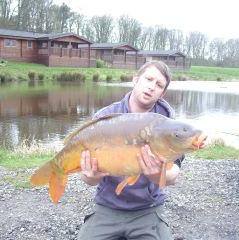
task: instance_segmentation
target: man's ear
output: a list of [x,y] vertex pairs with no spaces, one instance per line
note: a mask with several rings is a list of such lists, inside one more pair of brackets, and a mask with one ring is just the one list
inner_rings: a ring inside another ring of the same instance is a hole
[[160,98],[163,98],[166,93],[166,90],[163,90],[165,91],[161,94]]

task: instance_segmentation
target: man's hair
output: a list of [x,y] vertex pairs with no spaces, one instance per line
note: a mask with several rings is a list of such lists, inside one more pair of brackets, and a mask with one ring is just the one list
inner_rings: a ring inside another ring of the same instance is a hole
[[147,62],[143,65],[142,65],[138,71],[137,70],[136,76],[139,77],[150,67],[153,66],[158,69],[165,78],[166,80],[166,85],[164,91],[166,90],[171,80],[171,75],[170,71],[168,67],[164,62],[160,61],[153,60],[148,62]]

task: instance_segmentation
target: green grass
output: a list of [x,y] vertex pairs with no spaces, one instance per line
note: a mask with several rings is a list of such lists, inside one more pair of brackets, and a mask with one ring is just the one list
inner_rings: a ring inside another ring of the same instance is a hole
[[[6,66],[0,68],[0,73],[7,73],[11,76],[18,80],[28,80],[28,72],[34,72],[38,74],[43,73],[45,77],[43,82],[48,82],[52,80],[54,75],[55,75],[67,72],[80,72],[86,76],[86,81],[92,81],[93,75],[98,73],[100,80],[106,81],[107,76],[112,76],[112,81],[119,81],[121,76],[124,75],[133,76],[135,70],[118,69],[104,68],[80,68],[58,67],[48,67],[44,65],[31,63],[15,62],[9,61]],[[173,79],[176,80],[181,76],[185,76],[187,80],[188,79],[197,80],[222,81],[228,81],[235,80],[239,81],[239,68],[230,68],[214,67],[196,66],[192,66],[190,70],[186,71],[181,71],[173,72]]]
[[33,168],[41,165],[52,158],[53,154],[18,154],[8,150],[2,149],[0,149],[0,166],[2,166],[9,169],[22,169]]
[[134,71],[132,70],[115,69],[107,68],[81,68],[59,67],[48,67],[44,65],[40,64],[29,63],[19,62],[15,62],[9,61],[5,67],[0,67],[0,72],[3,73],[7,73],[14,77],[16,79],[24,79],[28,80],[28,73],[30,72],[34,72],[38,74],[43,73],[45,77],[45,81],[49,81],[53,79],[53,75],[59,74],[67,72],[78,72],[82,73],[86,76],[86,80],[92,80],[92,78],[93,74],[98,73],[99,73],[100,77],[100,79],[105,81],[108,75],[112,76],[112,81],[119,81],[122,74],[125,74],[132,75]]
[[30,179],[30,175],[28,171],[24,171],[25,169],[34,168],[39,166],[50,160],[53,156],[53,154],[17,154],[8,150],[4,149],[0,149],[0,166],[4,167],[10,171],[14,171],[14,176],[10,173],[3,176],[0,181],[0,185],[6,183],[8,183],[12,185],[17,188],[30,188],[31,186],[29,179]]
[[176,80],[177,80],[179,76],[184,76],[188,79],[196,80],[200,80],[219,81],[230,81],[234,80],[235,81],[239,81],[239,68],[230,68],[214,67],[196,66],[192,66],[190,70],[188,71],[182,71],[176,72],[173,74],[173,78]]
[[202,149],[196,152],[192,153],[192,156],[196,158],[208,159],[212,160],[223,159],[239,159],[239,149],[236,149],[232,147],[228,146],[220,145],[216,144],[203,149]]

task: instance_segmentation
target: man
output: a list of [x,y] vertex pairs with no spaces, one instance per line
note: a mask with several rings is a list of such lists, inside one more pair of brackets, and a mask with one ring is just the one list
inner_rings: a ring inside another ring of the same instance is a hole
[[[138,161],[143,173],[134,185],[126,187],[120,195],[115,194],[116,186],[122,181],[122,177],[116,177],[108,176],[108,173],[102,173],[97,170],[97,159],[91,159],[89,150],[82,153],[81,164],[82,169],[81,176],[82,180],[86,183],[93,186],[98,184],[97,191],[95,198],[96,205],[94,213],[85,217],[85,222],[81,230],[79,237],[80,240],[115,240],[123,237],[126,239],[151,240],[171,240],[172,236],[168,225],[163,216],[163,206],[165,195],[158,185],[161,166],[164,161],[163,157],[153,155],[148,145],[141,148],[141,155],[138,156]],[[173,112],[170,106],[163,98],[170,81],[170,74],[168,68],[163,62],[152,61],[144,64],[133,78],[133,82],[134,86],[132,92],[130,92],[119,102],[114,103],[102,109],[94,115],[95,119],[113,113],[129,113],[152,112],[159,113],[168,117],[173,117]],[[174,184],[179,174],[179,168],[181,163],[181,159],[177,159],[170,170],[166,170],[166,185]]]

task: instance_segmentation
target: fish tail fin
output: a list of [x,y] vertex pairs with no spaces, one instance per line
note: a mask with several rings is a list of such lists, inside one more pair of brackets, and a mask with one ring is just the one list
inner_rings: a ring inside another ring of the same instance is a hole
[[37,170],[35,172],[31,177],[30,181],[32,185],[37,186],[47,185],[49,183],[51,174],[53,170],[52,163],[52,161],[50,161],[46,163],[41,167]]
[[51,198],[54,203],[57,203],[62,195],[63,195],[67,181],[67,174],[55,164],[54,159],[45,164],[34,173],[31,177],[30,181],[32,185],[38,186],[47,185],[49,184],[49,194]]
[[58,172],[59,171],[53,171],[50,178],[49,185],[49,194],[51,198],[54,203],[58,203],[59,200],[63,194],[65,190],[65,188],[67,181],[67,174]]

